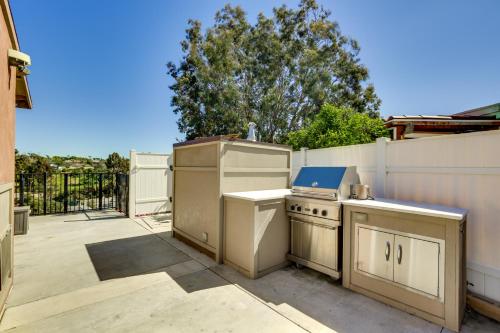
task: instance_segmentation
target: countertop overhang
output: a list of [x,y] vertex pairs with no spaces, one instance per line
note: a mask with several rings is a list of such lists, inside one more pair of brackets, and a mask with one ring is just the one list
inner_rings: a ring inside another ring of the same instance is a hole
[[342,201],[342,204],[349,206],[372,208],[404,213],[410,213],[415,214],[435,217],[462,221],[467,214],[468,210],[460,208],[437,205],[417,202],[380,198],[376,198],[373,200],[359,200],[351,199]]
[[291,189],[275,189],[273,190],[265,190],[253,191],[239,192],[235,192],[223,193],[224,197],[231,198],[246,200],[251,201],[258,201],[278,199],[284,199],[286,195],[291,195]]

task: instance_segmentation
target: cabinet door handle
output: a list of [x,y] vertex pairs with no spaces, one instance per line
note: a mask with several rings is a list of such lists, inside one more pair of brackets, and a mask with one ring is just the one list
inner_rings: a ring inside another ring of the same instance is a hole
[[398,245],[397,258],[398,264],[401,264],[402,256],[402,247],[400,244]]
[[389,261],[390,253],[390,242],[388,241],[386,242],[385,255],[386,261]]

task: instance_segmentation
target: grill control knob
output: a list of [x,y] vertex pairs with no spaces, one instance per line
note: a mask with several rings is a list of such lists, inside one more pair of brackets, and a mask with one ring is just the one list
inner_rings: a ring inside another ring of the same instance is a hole
[[295,210],[295,205],[291,205],[290,209],[293,210]]
[[312,211],[313,214],[318,214],[318,209],[314,208]]
[[327,212],[328,214],[327,210],[322,210],[321,213],[321,215],[325,217],[326,215],[327,217]]
[[299,212],[301,212],[302,208],[301,206],[297,206],[296,210]]

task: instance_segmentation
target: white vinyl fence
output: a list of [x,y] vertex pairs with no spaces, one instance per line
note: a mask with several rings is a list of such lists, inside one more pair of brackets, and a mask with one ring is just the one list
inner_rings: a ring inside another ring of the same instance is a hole
[[170,196],[171,190],[171,172],[169,168],[170,155],[166,154],[148,153],[141,153],[131,149],[130,154],[129,200],[129,216],[132,217],[167,212],[171,210]]
[[293,153],[293,178],[302,165],[357,166],[362,183],[370,185],[375,196],[403,200],[410,200],[465,208],[469,210],[467,232],[467,277],[471,291],[500,302],[500,197],[498,193],[500,189],[500,130],[492,131],[440,136],[408,140],[392,141],[382,138],[375,143],[369,144],[311,150],[304,149]]

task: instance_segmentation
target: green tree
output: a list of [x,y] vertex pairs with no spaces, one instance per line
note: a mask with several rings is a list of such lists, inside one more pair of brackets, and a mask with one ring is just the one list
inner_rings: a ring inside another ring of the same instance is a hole
[[380,118],[372,118],[365,114],[357,112],[352,109],[336,107],[332,105],[326,104],[321,109],[309,126],[294,132],[288,133],[288,144],[297,150],[303,147],[313,149],[367,143],[373,142],[376,138],[387,136],[388,132]]
[[109,170],[113,172],[128,173],[129,171],[129,161],[127,158],[121,157],[118,153],[114,152],[108,156],[105,162],[106,166]]
[[28,172],[28,167],[30,163],[30,159],[28,155],[24,154],[20,154],[18,150],[16,148],[15,151],[15,172],[18,173],[24,173]]
[[27,173],[40,174],[46,172],[50,174],[52,170],[48,156],[44,156],[33,153],[25,154],[20,154],[16,148],[15,153],[15,173]]
[[47,156],[43,156],[36,154],[30,154],[31,162],[29,166],[27,171],[30,173],[52,173],[52,169],[50,165],[49,159]]
[[196,137],[237,133],[245,135],[247,122],[256,122],[260,140],[268,142],[285,142],[289,131],[300,130],[320,109],[321,105],[328,103],[349,108],[376,118],[380,103],[373,86],[367,83],[369,77],[367,68],[360,63],[359,54],[360,50],[359,43],[341,34],[338,24],[330,19],[330,13],[318,5],[315,0],[302,0],[298,8],[294,9],[284,6],[274,9],[272,18],[259,14],[256,25],[249,24],[244,11],[239,7],[226,6],[215,14],[215,24],[203,33],[200,21],[189,20],[185,39],[180,43],[184,55],[179,65],[170,62],[167,66],[169,75],[176,81],[169,88],[174,92],[171,102],[175,113],[179,115],[178,126],[180,131],[186,134],[186,139],[192,139]]

